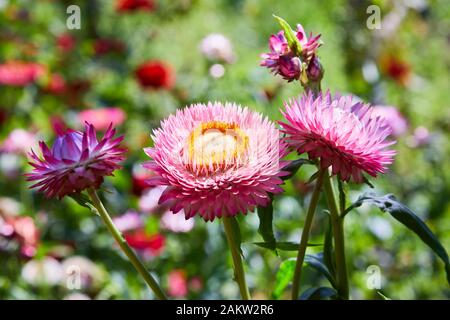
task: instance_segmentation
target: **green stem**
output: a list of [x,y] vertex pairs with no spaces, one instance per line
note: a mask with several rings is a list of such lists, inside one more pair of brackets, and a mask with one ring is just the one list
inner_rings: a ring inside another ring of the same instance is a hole
[[345,299],[349,299],[349,288],[345,252],[345,241],[343,227],[344,220],[341,215],[340,217],[332,182],[327,170],[324,180],[324,191],[326,195],[331,218],[332,228],[334,240],[336,263],[337,275],[338,293],[341,298]]
[[136,269],[144,279],[147,284],[153,291],[156,296],[161,300],[167,300],[166,296],[156,281],[148,271],[142,262],[130,247],[124,238],[121,232],[117,229],[95,190],[93,189],[88,189],[88,193],[92,201],[100,216],[104,222],[108,230],[112,235],[122,250]]
[[232,256],[234,269],[235,280],[238,284],[242,299],[245,300],[250,300],[250,296],[249,291],[246,284],[245,275],[241,256],[239,248],[233,232],[233,228],[232,224],[236,222],[234,217],[228,217],[226,216],[222,218],[225,232]]
[[297,300],[300,292],[300,282],[302,269],[306,251],[310,232],[314,214],[317,206],[323,181],[324,174],[324,170],[320,169],[313,192],[308,210],[306,216],[304,226],[302,231],[301,238],[299,245],[296,263],[294,274],[292,292],[292,300]]

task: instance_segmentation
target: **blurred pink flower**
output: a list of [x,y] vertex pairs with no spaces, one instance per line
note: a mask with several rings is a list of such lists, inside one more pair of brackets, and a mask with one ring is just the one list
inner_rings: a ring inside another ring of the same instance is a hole
[[88,188],[99,188],[103,181],[105,176],[112,175],[112,172],[120,167],[119,163],[124,159],[124,154],[125,150],[118,145],[123,140],[123,136],[115,138],[115,130],[110,125],[101,141],[97,140],[96,132],[94,126],[86,123],[85,132],[72,131],[56,138],[51,151],[44,142],[40,142],[40,147],[43,155],[42,159],[33,151],[29,154],[34,162],[29,162],[34,168],[31,173],[26,174],[28,181],[38,181],[30,188],[37,188],[48,197],[56,197],[61,198],[66,195],[82,191]]
[[170,211],[166,211],[162,216],[161,219],[160,224],[161,222],[161,227],[176,233],[180,233],[189,232],[194,226],[194,220],[192,219],[186,219],[186,217],[182,214],[174,214]]
[[25,155],[30,152],[32,148],[36,148],[38,145],[38,141],[36,136],[34,133],[27,131],[23,129],[15,129],[10,132],[6,139],[1,143],[0,147],[0,151],[10,153],[21,154]]
[[154,213],[156,209],[160,208],[159,201],[159,200],[162,194],[167,187],[165,186],[159,186],[153,187],[153,185],[150,189],[146,189],[143,194],[139,199],[139,210],[144,213]]
[[123,214],[124,215],[117,216],[113,218],[113,221],[117,228],[122,232],[130,231],[133,230],[141,228],[144,226],[144,222],[140,214],[133,210],[130,210]]
[[106,130],[111,123],[115,126],[119,126],[124,122],[126,118],[126,114],[122,109],[115,107],[106,107],[104,108],[91,109],[82,111],[78,114],[78,119],[81,124],[83,124],[86,122],[91,123],[98,130]]
[[403,135],[407,131],[408,127],[408,123],[404,116],[403,116],[398,109],[392,106],[386,106],[378,105],[373,107],[372,115],[379,116],[385,120],[387,124],[391,129],[392,135],[396,137]]
[[51,75],[48,82],[46,87],[44,89],[46,92],[55,95],[60,95],[66,92],[66,84],[65,80],[63,76],[57,73]]
[[161,128],[153,131],[154,147],[145,149],[146,154],[153,159],[143,166],[157,174],[148,180],[150,185],[159,186],[168,186],[159,199],[159,204],[168,204],[173,214],[184,210],[185,218],[191,218],[197,214],[207,221],[211,221],[218,217],[235,215],[239,213],[246,214],[257,206],[266,206],[270,201],[270,194],[278,193],[283,191],[279,185],[284,182],[279,177],[287,173],[281,170],[287,162],[279,160],[286,154],[285,145],[279,141],[279,133],[274,124],[260,114],[230,103],[195,104],[180,111],[161,122]]
[[14,239],[18,243],[21,254],[25,257],[30,258],[35,255],[39,244],[39,231],[31,217],[18,215],[20,208],[20,204],[13,199],[7,198],[0,198],[0,237],[5,237]]
[[424,146],[430,143],[431,139],[431,137],[430,133],[426,127],[420,126],[415,129],[413,134],[408,140],[408,145],[413,148],[416,148]]
[[132,191],[134,195],[138,196],[142,196],[145,190],[146,190],[153,187],[149,186],[146,180],[151,177],[155,175],[144,168],[140,165],[137,166],[135,165],[132,170]]
[[186,274],[184,270],[172,270],[168,275],[168,291],[169,295],[177,298],[181,298],[186,296],[188,292],[187,281],[187,279]]
[[228,38],[221,34],[216,33],[212,33],[205,37],[201,42],[200,49],[202,53],[208,60],[221,62],[232,63],[235,58],[231,42]]
[[283,114],[287,122],[280,122],[283,131],[286,135],[286,142],[300,154],[305,153],[312,159],[320,159],[321,168],[332,167],[332,174],[338,174],[342,180],[347,181],[351,178],[356,182],[363,182],[363,171],[370,175],[376,177],[378,173],[384,173],[387,165],[393,162],[393,158],[396,152],[387,148],[396,142],[386,140],[391,131],[382,118],[373,114],[373,109],[367,104],[360,102],[352,102],[352,96],[332,97],[330,93],[320,94],[316,99],[310,91],[297,100],[293,99],[285,103],[285,110]]
[[7,61],[7,62],[0,64],[0,85],[21,86],[25,86],[29,84],[33,83],[46,73],[46,67],[41,64],[31,62],[15,61]]

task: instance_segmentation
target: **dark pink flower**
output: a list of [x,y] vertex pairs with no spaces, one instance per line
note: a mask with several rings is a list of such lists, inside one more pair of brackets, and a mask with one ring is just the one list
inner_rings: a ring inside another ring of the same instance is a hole
[[34,83],[37,79],[45,74],[46,70],[45,66],[37,63],[17,61],[8,61],[0,65],[0,85],[21,86],[25,86],[29,84]]
[[40,142],[40,147],[42,152],[43,158],[41,158],[33,151],[29,154],[34,162],[29,162],[34,168],[31,173],[26,174],[29,181],[38,181],[30,188],[37,188],[48,197],[56,197],[61,198],[66,195],[83,191],[88,188],[99,188],[105,178],[103,177],[112,175],[113,171],[120,168],[119,162],[123,161],[125,150],[118,145],[123,140],[123,136],[115,138],[115,129],[110,125],[103,138],[98,142],[95,129],[93,125],[86,123],[85,132],[72,131],[58,137],[50,150],[44,142]]
[[288,81],[298,80],[300,78],[302,70],[302,64],[306,64],[307,68],[314,57],[316,50],[320,45],[320,35],[314,37],[310,35],[309,40],[306,35],[302,26],[298,23],[297,28],[296,36],[301,46],[301,53],[299,54],[293,51],[289,46],[283,30],[274,35],[269,38],[269,44],[270,52],[260,55],[263,59],[260,65],[269,68],[274,74],[278,74]]
[[392,163],[395,152],[386,148],[396,142],[387,140],[387,138],[391,132],[390,128],[382,118],[373,114],[373,109],[367,104],[360,102],[353,102],[351,96],[333,97],[329,92],[316,98],[310,92],[297,100],[293,99],[284,105],[286,109],[283,114],[288,122],[281,122],[282,130],[286,135],[286,142],[300,154],[305,153],[312,159],[320,158],[322,168],[332,167],[332,174],[338,174],[342,180],[347,181],[351,178],[356,182],[363,182],[362,172],[366,172],[370,175],[376,177],[378,173],[384,173],[388,164]]

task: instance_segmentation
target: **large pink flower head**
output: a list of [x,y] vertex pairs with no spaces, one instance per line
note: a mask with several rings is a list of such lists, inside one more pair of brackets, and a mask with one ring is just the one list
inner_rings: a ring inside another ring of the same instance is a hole
[[44,193],[48,197],[56,197],[61,198],[66,195],[83,191],[88,188],[98,188],[102,183],[105,176],[112,175],[112,172],[120,167],[119,162],[123,160],[125,150],[119,146],[124,136],[114,137],[116,131],[110,126],[101,140],[97,140],[95,129],[93,125],[86,123],[85,132],[72,131],[58,137],[50,150],[44,142],[40,142],[40,146],[43,158],[39,158],[35,152],[31,151],[30,155],[34,162],[29,162],[34,168],[32,172],[27,175],[29,181],[38,181],[31,188],[39,187],[39,191]]
[[272,35],[269,39],[269,44],[270,52],[260,55],[263,59],[260,65],[269,68],[274,74],[278,74],[288,81],[298,80],[300,78],[303,64],[309,69],[310,62],[314,61],[313,66],[318,63],[315,52],[320,45],[320,35],[307,37],[302,25],[298,24],[295,35],[301,47],[301,52],[294,52],[289,45],[286,37],[284,31],[279,31],[277,35]]
[[396,142],[385,139],[390,135],[391,129],[380,116],[375,115],[373,108],[369,105],[361,102],[353,102],[351,96],[342,96],[332,97],[329,92],[316,98],[310,92],[297,100],[293,99],[284,105],[286,110],[282,112],[288,123],[281,122],[282,130],[286,135],[286,142],[300,154],[306,152],[311,159],[320,159],[322,168],[332,167],[332,173],[339,175],[342,180],[347,181],[351,178],[356,182],[363,182],[363,171],[374,177],[379,173],[384,173],[388,164],[392,163],[395,152],[386,148]]
[[150,185],[167,185],[159,200],[160,204],[167,203],[174,214],[184,209],[186,219],[199,215],[207,221],[212,221],[215,217],[233,216],[239,213],[245,214],[249,211],[253,211],[256,206],[266,206],[270,200],[269,194],[282,192],[280,176],[288,174],[281,169],[287,163],[279,159],[287,153],[285,143],[280,144],[279,133],[274,124],[260,114],[231,103],[217,103],[196,104],[178,111],[163,121],[160,128],[153,131],[154,148],[145,148],[145,153],[153,159],[143,165],[157,175],[148,180]]

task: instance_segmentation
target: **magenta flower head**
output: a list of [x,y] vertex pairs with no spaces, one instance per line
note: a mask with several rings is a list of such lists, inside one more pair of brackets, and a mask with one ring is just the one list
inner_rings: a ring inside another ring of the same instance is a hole
[[324,95],[319,95],[316,99],[310,92],[297,100],[292,100],[285,104],[285,111],[281,113],[286,117],[287,123],[280,122],[283,131],[286,135],[286,142],[300,154],[306,152],[311,159],[320,159],[322,168],[332,167],[332,173],[339,175],[340,179],[347,181],[351,179],[356,182],[364,182],[363,172],[365,172],[374,177],[379,173],[384,173],[387,165],[392,163],[395,152],[386,148],[396,142],[387,139],[391,131],[385,120],[375,114],[374,110],[370,105],[360,102],[353,102],[351,96],[334,97],[328,92]]
[[199,215],[206,221],[211,221],[218,217],[235,215],[239,213],[245,214],[249,211],[253,211],[256,206],[267,206],[270,201],[270,194],[283,192],[279,185],[283,182],[280,176],[287,175],[282,169],[288,162],[279,160],[286,154],[286,145],[279,138],[279,132],[274,124],[260,114],[230,103],[215,103],[192,105],[170,116],[161,123],[161,128],[153,131],[154,148],[145,148],[145,153],[153,159],[143,165],[157,175],[147,180],[150,185],[167,185],[159,200],[160,204],[168,204],[171,211],[178,214],[183,208],[186,219]]
[[99,188],[103,181],[105,176],[111,176],[113,171],[120,168],[119,162],[124,159],[125,150],[119,146],[124,136],[115,137],[115,129],[110,125],[103,138],[98,142],[95,129],[93,125],[86,123],[84,132],[72,131],[58,137],[50,150],[44,142],[40,142],[40,146],[42,153],[42,159],[32,150],[30,155],[34,162],[29,162],[34,168],[31,173],[26,174],[28,181],[38,181],[30,188],[37,188],[48,197],[56,197],[61,198],[66,195],[80,192],[88,188]]
[[295,39],[293,39],[293,42],[289,43],[288,38],[283,30],[274,35],[269,38],[269,44],[270,52],[260,55],[263,59],[260,65],[269,68],[274,74],[278,74],[288,81],[299,80],[302,74],[303,69],[308,70],[311,61],[315,61],[313,67],[316,73],[319,66],[317,66],[318,60],[315,59],[317,49],[320,45],[320,35],[307,37],[302,25],[298,24],[296,32],[290,30],[288,25],[285,26]]

